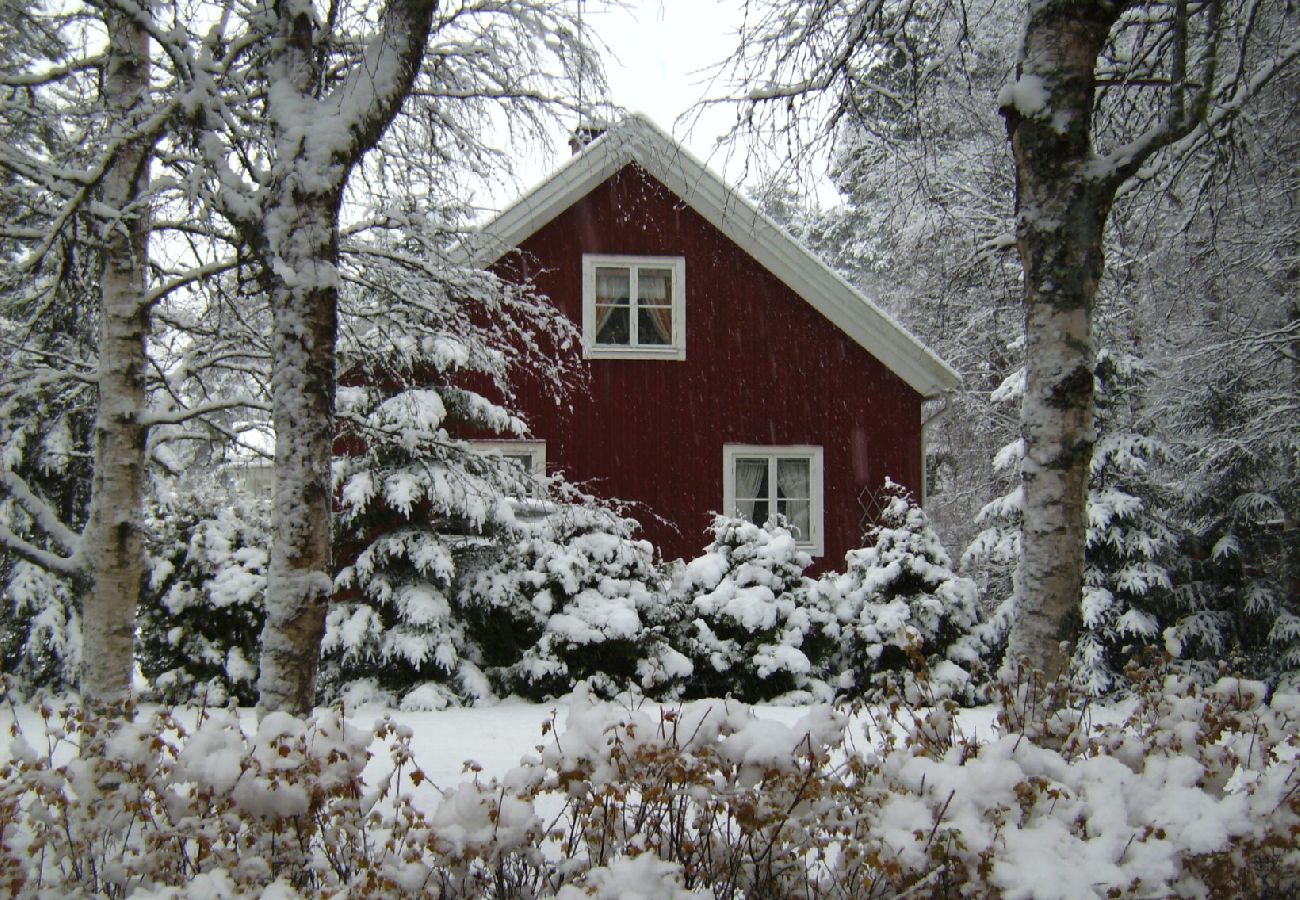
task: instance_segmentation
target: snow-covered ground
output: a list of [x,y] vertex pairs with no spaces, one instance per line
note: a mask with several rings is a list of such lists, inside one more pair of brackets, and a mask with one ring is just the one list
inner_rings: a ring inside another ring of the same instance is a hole
[[[543,705],[509,700],[488,706],[415,712],[406,712],[369,707],[356,711],[349,717],[352,725],[366,728],[385,715],[412,728],[415,759],[438,787],[453,785],[472,776],[464,767],[467,762],[481,767],[481,777],[500,777],[519,764],[524,756],[536,757],[536,746],[555,742],[555,733],[543,735],[543,724],[554,716],[560,737],[565,733],[570,697]],[[804,707],[755,706],[759,716],[792,725],[808,711]],[[386,761],[375,759],[371,768],[385,767]],[[645,710],[658,709],[647,704]]]
[[[434,784],[441,789],[475,777],[466,764],[473,764],[480,778],[502,777],[526,757],[535,757],[538,745],[549,745],[565,733],[568,711],[575,698],[569,697],[543,704],[509,700],[477,707],[412,712],[367,705],[348,712],[349,725],[368,730],[385,716],[411,729],[415,760]],[[963,711],[958,718],[965,733],[986,737],[991,734],[994,710],[991,706]],[[809,712],[807,707],[758,705],[750,707],[760,718],[792,726]],[[16,708],[20,728],[34,744],[42,732],[38,714],[30,707]],[[15,709],[0,707],[0,762],[7,760]],[[367,781],[373,781],[388,771],[389,762],[377,754],[366,772]],[[240,710],[244,730],[251,737],[256,731],[256,716],[252,708]],[[865,740],[865,722],[857,721],[849,728],[855,741]],[[657,718],[658,704],[643,704],[641,711]],[[544,736],[543,725],[554,718],[557,729]],[[182,715],[182,719],[192,723],[194,714]]]

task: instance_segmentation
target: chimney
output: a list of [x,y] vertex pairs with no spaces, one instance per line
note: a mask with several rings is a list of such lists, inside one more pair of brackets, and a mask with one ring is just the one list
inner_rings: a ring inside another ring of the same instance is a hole
[[591,143],[605,134],[608,129],[608,122],[593,119],[580,122],[572,134],[568,142],[573,154],[577,155]]

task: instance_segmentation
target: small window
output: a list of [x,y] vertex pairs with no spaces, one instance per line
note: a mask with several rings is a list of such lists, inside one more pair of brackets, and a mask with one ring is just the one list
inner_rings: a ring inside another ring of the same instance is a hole
[[635,358],[680,360],[685,358],[685,262],[683,257],[652,257],[583,255],[583,332],[585,353],[590,358]]
[[486,453],[499,455],[505,459],[517,462],[525,471],[540,475],[545,475],[546,455],[544,441],[513,440],[477,440],[470,442],[475,450]]
[[255,461],[232,467],[233,484],[238,492],[262,500],[272,500],[274,496],[275,480],[275,469],[271,462]]
[[735,515],[760,524],[777,514],[783,515],[789,522],[800,546],[816,556],[824,554],[822,498],[823,476],[823,455],[821,446],[760,446],[724,445],[724,509],[728,515]]

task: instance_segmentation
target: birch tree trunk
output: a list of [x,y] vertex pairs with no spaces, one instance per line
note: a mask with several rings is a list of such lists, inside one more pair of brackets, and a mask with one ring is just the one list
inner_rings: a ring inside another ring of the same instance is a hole
[[314,704],[320,643],[331,590],[331,464],[334,433],[335,361],[337,316],[338,196],[297,197],[290,208],[273,208],[272,215],[285,222],[286,235],[270,234],[272,245],[278,247],[277,259],[295,275],[296,284],[279,283],[273,288],[274,351],[271,387],[276,439],[276,477],[273,513],[273,538],[268,587],[267,617],[262,637],[259,685],[259,709],[307,713]]
[[1082,594],[1088,472],[1094,443],[1091,315],[1104,264],[1103,233],[1114,194],[1108,182],[1092,178],[1092,112],[1095,90],[1095,66],[1120,8],[1110,3],[1052,0],[1034,5],[1027,24],[1018,79],[1002,99],[1016,167],[1017,243],[1023,264],[1027,374],[1022,408],[1024,513],[1022,555],[1017,574],[1017,614],[1007,658],[1012,665],[1024,656],[1050,680],[1066,669],[1070,655],[1062,649],[1062,628],[1079,606]]
[[278,711],[307,715],[314,703],[325,616],[331,592],[331,463],[334,438],[335,353],[338,294],[339,208],[350,173],[391,122],[414,83],[432,25],[437,0],[389,0],[381,16],[381,31],[365,50],[366,58],[340,85],[322,96],[317,39],[324,36],[311,6],[282,0],[276,3],[267,106],[274,149],[269,187],[261,198],[262,220],[238,223],[260,258],[272,301],[275,353],[272,365],[273,418],[276,435],[276,479],[272,546],[259,680],[259,712]]
[[149,101],[150,43],[146,29],[129,16],[109,6],[104,15],[110,42],[103,70],[101,92],[111,126],[108,140],[121,139],[105,172],[99,198],[113,216],[102,225],[101,313],[102,317],[98,371],[98,408],[94,432],[94,475],[90,514],[83,538],[89,581],[83,612],[83,696],[91,707],[115,705],[129,699],[133,666],[134,617],[145,574],[142,516],[146,431],[143,421],[147,308],[145,300],[146,264],[150,222],[146,196],[152,141],[136,131]]
[[1176,1],[1169,10],[1164,32],[1171,47],[1164,112],[1135,138],[1100,156],[1095,150],[1093,116],[1099,93],[1096,71],[1116,24],[1129,8],[1146,9],[1145,3],[1096,0],[1040,0],[1030,5],[1017,80],[1000,96],[1016,167],[1017,244],[1024,268],[1027,381],[1022,407],[1024,512],[1022,554],[1017,574],[1017,609],[1006,662],[1013,667],[1022,657],[1051,680],[1066,670],[1070,657],[1060,643],[1081,602],[1087,525],[1086,492],[1094,439],[1091,316],[1104,262],[1103,235],[1115,195],[1149,158],[1194,130],[1205,118],[1218,67],[1219,0],[1211,0],[1198,10],[1204,20],[1197,50],[1197,72],[1189,74],[1189,5]]

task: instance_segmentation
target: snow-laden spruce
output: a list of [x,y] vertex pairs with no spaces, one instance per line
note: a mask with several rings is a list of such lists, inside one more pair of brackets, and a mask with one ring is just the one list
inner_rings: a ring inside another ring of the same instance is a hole
[[817,589],[830,603],[841,634],[831,667],[836,689],[855,697],[872,692],[874,676],[883,673],[925,670],[932,685],[944,695],[972,696],[971,669],[978,663],[984,645],[973,635],[979,621],[978,590],[974,582],[953,572],[950,558],[922,509],[914,503],[906,489],[886,478],[879,521],[865,535],[865,547],[847,553],[845,574],[824,578]]
[[[90,486],[88,458],[90,417],[84,390],[37,389],[22,379],[0,379],[0,484],[20,485],[32,499],[24,505],[8,491],[0,491],[0,531],[34,548],[57,555],[59,544],[48,537],[33,516],[32,507],[58,508],[73,524],[85,522]],[[57,691],[77,688],[82,661],[81,600],[76,577],[40,565],[37,559],[9,551],[0,541],[0,669],[14,679],[22,695],[44,688]],[[73,330],[63,339],[51,338],[53,344],[70,350],[77,340]],[[20,355],[20,365],[33,360]]]
[[475,444],[463,436],[475,434],[515,439],[527,436],[526,423],[508,407],[514,380],[530,377],[560,400],[574,374],[576,334],[572,325],[544,298],[485,274],[432,264],[438,233],[411,231],[399,262],[384,254],[389,244],[372,246],[373,256],[364,266],[349,268],[341,321],[338,456],[333,467],[339,502],[335,525],[336,558],[335,597],[325,621],[323,677],[326,697],[373,686],[413,708],[435,708],[487,693],[478,665],[479,655],[457,592],[464,580],[464,566],[498,545],[510,545],[525,535],[518,513],[552,491],[546,479],[501,452],[510,446]]
[[[1254,676],[1300,684],[1300,534],[1300,480],[1297,476],[1300,442],[1295,336],[1300,330],[1289,275],[1277,270],[1285,257],[1274,250],[1280,240],[1292,247],[1300,219],[1294,204],[1285,204],[1291,227],[1269,229],[1270,244],[1262,244],[1245,257],[1221,248],[1226,272],[1196,273],[1208,282],[1206,294],[1233,296],[1233,308],[1224,311],[1223,338],[1193,337],[1198,351],[1190,360],[1191,377],[1178,385],[1171,456],[1181,487],[1178,510],[1187,533],[1173,597],[1177,617],[1171,638],[1184,655],[1213,659],[1234,658]],[[1255,210],[1234,210],[1235,246],[1258,239]],[[1270,300],[1292,296],[1291,308],[1268,310]]]
[[[69,261],[61,281],[44,274],[33,276],[8,266],[0,270],[0,341],[15,347],[26,337],[21,350],[11,351],[0,384],[0,669],[15,679],[22,694],[41,688],[59,691],[77,687],[81,664],[81,600],[75,568],[65,569],[60,563],[86,522],[91,485],[91,433],[95,395],[93,384],[83,377],[91,371],[95,352],[92,272]],[[17,185],[4,187],[6,202],[16,205]],[[52,305],[38,299],[46,292],[60,299]],[[56,371],[48,364],[54,358],[61,361]]]
[[1168,452],[1164,443],[1147,435],[1146,392],[1150,369],[1137,355],[1100,350],[1097,354],[1094,391],[1097,437],[1091,460],[1087,509],[1088,519],[1084,589],[1080,612],[1081,628],[1073,660],[1074,678],[1085,691],[1097,695],[1124,683],[1124,664],[1137,656],[1137,648],[1159,642],[1164,624],[1176,618],[1170,607],[1172,582],[1170,570],[1177,537],[1166,523],[1173,498],[1163,481]]
[[702,555],[687,564],[675,589],[685,597],[687,618],[679,628],[677,644],[695,664],[688,690],[688,697],[732,696],[747,702],[784,697],[790,699],[827,698],[830,690],[821,676],[821,666],[830,646],[826,630],[831,615],[802,572],[811,564],[811,556],[799,546],[787,522],[778,517],[762,525],[739,518],[716,516],[711,529],[713,540]]

